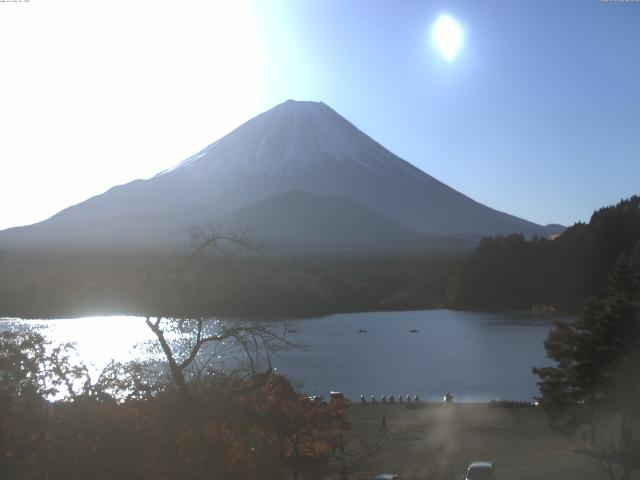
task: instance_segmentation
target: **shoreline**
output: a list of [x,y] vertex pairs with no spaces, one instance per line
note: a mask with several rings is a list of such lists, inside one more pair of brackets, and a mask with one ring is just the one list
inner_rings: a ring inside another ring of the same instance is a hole
[[[577,312],[558,310],[541,312],[533,309],[496,309],[492,310],[478,309],[460,309],[442,305],[423,308],[406,308],[359,310],[348,310],[332,311],[327,313],[291,316],[259,316],[215,314],[177,314],[173,313],[161,314],[150,314],[149,317],[160,316],[164,318],[204,318],[229,320],[234,321],[255,320],[269,322],[305,320],[320,319],[336,315],[393,313],[412,312],[452,311],[452,312],[484,314],[490,315],[494,314],[524,316],[542,320],[574,315]],[[75,320],[83,318],[126,317],[144,318],[148,315],[138,312],[123,313],[120,311],[94,311],[90,312],[62,314],[56,313],[49,315],[34,316],[0,312],[0,321],[11,320],[39,321],[56,320]]]

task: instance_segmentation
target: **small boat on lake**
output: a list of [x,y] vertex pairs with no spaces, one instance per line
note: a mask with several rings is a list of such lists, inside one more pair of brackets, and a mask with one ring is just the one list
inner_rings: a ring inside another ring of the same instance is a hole
[[412,328],[412,329],[408,331],[411,333],[417,333],[420,331],[414,328]]
[[367,330],[365,329],[360,329],[359,328],[358,333],[367,333]]

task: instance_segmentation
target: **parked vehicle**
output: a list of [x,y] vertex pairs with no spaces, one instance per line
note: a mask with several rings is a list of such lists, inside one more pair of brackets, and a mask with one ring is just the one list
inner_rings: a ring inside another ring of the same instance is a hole
[[481,461],[478,462],[474,462],[469,465],[465,479],[466,480],[481,480],[494,479],[495,469],[493,462]]
[[383,473],[384,474],[379,474],[375,476],[372,480],[400,480],[401,477],[397,474]]
[[347,400],[343,393],[338,391],[331,391],[330,394],[330,403],[339,402],[347,402]]

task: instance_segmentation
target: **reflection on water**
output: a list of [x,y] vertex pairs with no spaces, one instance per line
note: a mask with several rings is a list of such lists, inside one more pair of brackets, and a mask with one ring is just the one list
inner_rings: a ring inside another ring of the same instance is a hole
[[[536,381],[530,367],[548,365],[543,343],[554,318],[533,316],[527,313],[492,314],[441,310],[342,314],[312,319],[294,320],[290,322],[292,340],[307,347],[282,353],[273,361],[276,369],[302,385],[306,392],[326,395],[329,390],[341,390],[352,398],[358,398],[360,393],[382,395],[417,394],[424,398],[437,399],[445,392],[453,392],[455,400],[487,400],[493,398],[528,399],[537,394]],[[111,361],[145,360],[162,357],[158,350],[150,351],[149,344],[157,347],[155,337],[141,317],[118,316],[55,320],[1,319],[0,329],[18,331],[26,329],[39,329],[53,343],[76,342],[78,355],[96,373]],[[226,349],[215,352],[222,359],[232,356]]]
[[30,330],[40,331],[53,345],[69,342],[74,342],[78,357],[87,365],[92,376],[99,372],[112,360],[124,362],[134,359],[146,360],[152,356],[148,345],[156,339],[141,317],[115,316],[108,317],[91,317],[72,319],[40,320],[2,319],[0,329],[19,332]]

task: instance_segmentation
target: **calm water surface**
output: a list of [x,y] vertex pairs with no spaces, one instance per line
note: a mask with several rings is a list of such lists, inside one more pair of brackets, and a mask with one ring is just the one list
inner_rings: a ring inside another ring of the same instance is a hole
[[[528,400],[537,395],[536,378],[531,372],[531,367],[551,364],[546,357],[543,342],[556,317],[541,317],[526,313],[483,313],[442,310],[423,311],[340,314],[311,319],[293,320],[289,322],[292,340],[307,347],[282,353],[273,363],[279,372],[285,374],[309,393],[326,395],[331,390],[340,390],[355,400],[362,393],[380,395],[417,394],[426,399],[439,399],[447,390],[459,401],[481,401],[496,398]],[[99,371],[112,359],[119,361],[149,358],[144,344],[155,339],[141,317],[88,317],[78,319],[42,320],[0,319],[0,330],[37,329],[55,343],[76,341],[79,357]]]

